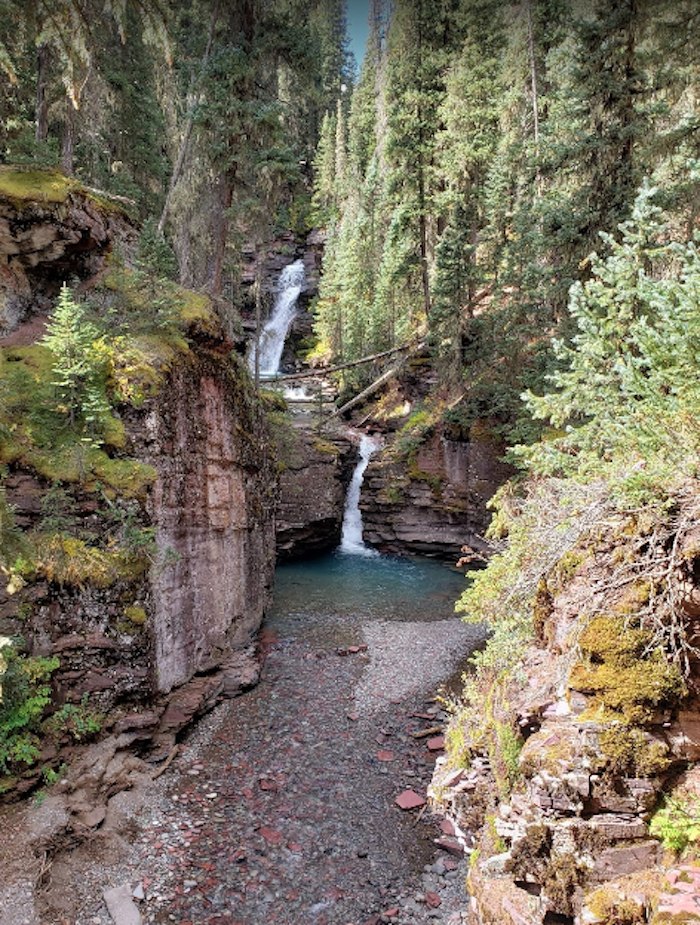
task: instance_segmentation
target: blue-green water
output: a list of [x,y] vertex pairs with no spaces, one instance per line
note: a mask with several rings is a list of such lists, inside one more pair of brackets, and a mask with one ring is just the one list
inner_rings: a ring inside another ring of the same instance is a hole
[[362,556],[337,551],[314,559],[280,565],[276,573],[274,602],[270,617],[271,622],[311,618],[351,624],[369,619],[416,621],[444,620],[454,616],[454,604],[466,586],[466,580],[460,572],[434,560],[401,558],[390,556]]

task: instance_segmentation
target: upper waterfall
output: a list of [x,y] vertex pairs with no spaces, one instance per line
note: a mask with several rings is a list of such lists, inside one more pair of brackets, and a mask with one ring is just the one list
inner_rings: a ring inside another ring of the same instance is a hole
[[[299,259],[284,268],[279,277],[275,302],[271,315],[260,334],[257,348],[259,357],[259,374],[264,377],[277,375],[287,333],[296,312],[296,305],[305,281],[305,273],[303,260]],[[250,354],[250,368],[254,373],[255,365],[255,347]]]
[[342,529],[341,544],[340,548],[343,552],[360,555],[371,556],[377,556],[377,552],[364,544],[363,533],[362,514],[359,506],[360,494],[365,471],[372,455],[380,446],[379,440],[363,433],[359,445],[360,458],[354,471],[347,495]]

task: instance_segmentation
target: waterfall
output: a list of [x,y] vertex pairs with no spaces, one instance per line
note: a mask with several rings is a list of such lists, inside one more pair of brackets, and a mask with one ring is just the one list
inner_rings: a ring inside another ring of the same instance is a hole
[[[276,300],[270,317],[261,332],[258,346],[259,356],[259,372],[262,377],[270,377],[278,373],[285,340],[291,323],[296,313],[296,305],[304,283],[305,276],[303,260],[299,259],[283,269],[278,280]],[[250,355],[250,367],[252,373],[255,367],[255,348]]]
[[367,435],[362,435],[359,448],[360,457],[353,474],[346,498],[344,517],[342,526],[341,551],[351,554],[369,556],[378,556],[377,552],[364,544],[363,539],[363,531],[362,516],[359,504],[361,488],[365,472],[371,456],[379,447],[379,441]]

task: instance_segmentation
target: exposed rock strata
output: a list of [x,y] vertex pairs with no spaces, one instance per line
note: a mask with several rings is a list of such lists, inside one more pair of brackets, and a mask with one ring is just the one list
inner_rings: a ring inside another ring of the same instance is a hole
[[460,548],[465,544],[478,554],[487,550],[483,535],[489,520],[486,503],[511,472],[500,460],[502,448],[491,438],[475,436],[471,441],[455,441],[437,433],[420,448],[413,465],[407,467],[406,461],[392,458],[390,447],[370,462],[364,480],[361,498],[365,541],[384,551],[395,553],[415,553],[444,557],[453,561],[459,557]]
[[[51,528],[70,539],[87,536],[89,544],[131,530],[136,543],[155,535],[155,551],[136,547],[133,564],[105,580],[88,577],[63,582],[42,576],[40,569],[15,595],[0,591],[0,635],[22,637],[31,656],[58,656],[61,664],[52,677],[54,708],[68,703],[103,715],[103,733],[112,730],[144,750],[156,741],[156,756],[166,755],[180,730],[217,701],[255,683],[258,669],[254,641],[268,599],[274,565],[274,518],[277,482],[266,424],[247,377],[212,313],[205,323],[199,317],[189,322],[188,344],[173,350],[159,388],[138,407],[124,405],[118,409],[126,429],[124,446],[108,448],[118,466],[152,465],[157,477],[125,499],[109,487],[72,481],[52,483],[17,458],[10,462],[3,486],[19,530],[46,529],[47,492],[59,490],[61,526]],[[57,199],[3,198],[0,185],[0,268],[3,272],[5,325],[15,324],[25,313],[44,313],[55,288],[67,276],[87,276],[99,271],[117,236],[128,241],[135,234],[119,211],[102,206],[65,177]],[[39,763],[14,779],[4,779],[1,790],[17,795],[36,787],[41,765],[52,766],[81,751],[67,736],[44,748]],[[31,339],[33,321],[18,329]],[[104,786],[110,793],[119,787],[113,780]]]
[[338,431],[321,437],[314,432],[305,428],[288,426],[275,432],[280,466],[280,497],[276,526],[277,552],[280,560],[297,558],[334,549],[340,542],[346,493],[358,452],[349,439]]
[[154,657],[157,689],[166,692],[188,680],[193,675],[221,664],[232,651],[248,643],[261,623],[272,581],[275,551],[269,538],[274,534],[274,475],[264,432],[250,396],[234,372],[226,368],[226,359],[213,357],[177,368],[148,418],[149,455],[159,474],[150,503],[159,549],[167,551],[168,561],[152,571]]
[[111,251],[115,241],[128,250],[133,244],[135,232],[119,208],[105,208],[96,198],[57,174],[55,183],[65,187],[60,196],[51,190],[46,194],[39,188],[36,199],[0,197],[0,336],[9,333],[29,315],[47,311],[60,283],[70,276],[84,279],[93,276],[103,268],[105,256]]
[[[694,763],[700,761],[700,724],[697,701],[683,697],[682,685],[665,695],[666,701],[617,718],[601,705],[601,693],[589,679],[607,663],[605,654],[587,654],[591,639],[602,653],[621,643],[625,617],[634,612],[634,588],[628,581],[611,593],[613,563],[643,545],[630,526],[605,524],[618,540],[599,536],[586,555],[570,560],[575,574],[553,586],[547,600],[540,596],[539,645],[527,650],[515,680],[494,685],[501,708],[486,700],[483,715],[453,720],[459,741],[469,742],[472,756],[466,763],[439,758],[431,790],[434,801],[448,813],[466,849],[475,849],[469,881],[474,922],[479,925],[537,925],[572,922],[583,925],[697,920],[700,909],[687,894],[700,898],[691,876],[676,890],[677,871],[666,874],[662,844],[650,835],[649,821],[666,793],[694,814],[700,788]],[[657,698],[657,689],[648,679],[661,663],[642,651],[605,678],[626,704],[643,703],[643,697]],[[683,536],[670,534],[680,563],[672,579],[677,602],[688,615],[692,614],[700,577],[700,554],[692,529]],[[512,791],[504,782],[503,754],[470,738],[471,730],[486,730],[490,722],[492,731],[518,729],[524,742],[517,758],[517,775]],[[585,638],[578,622],[582,611],[603,614],[595,631]],[[687,911],[685,899],[696,909],[691,919],[663,917]],[[605,637],[605,629],[616,627],[619,620],[620,635]],[[697,669],[691,673],[690,686],[697,685]]]

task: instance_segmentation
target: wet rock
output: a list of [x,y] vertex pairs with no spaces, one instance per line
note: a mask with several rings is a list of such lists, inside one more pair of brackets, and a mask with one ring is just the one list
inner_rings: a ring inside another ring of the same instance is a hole
[[410,552],[442,556],[454,562],[465,543],[477,554],[487,550],[483,535],[489,520],[486,504],[500,484],[508,477],[510,470],[501,462],[502,450],[495,441],[474,436],[470,441],[453,440],[437,432],[434,437],[420,448],[415,465],[415,477],[406,478],[405,463],[392,461],[387,453],[371,461],[366,473],[361,500],[366,542],[390,552]]
[[278,453],[283,468],[280,474],[279,501],[276,523],[276,541],[278,558],[282,561],[333,549],[339,544],[347,489],[356,459],[357,450],[344,434],[338,432],[320,437],[313,431],[297,428],[287,433],[277,433]]

